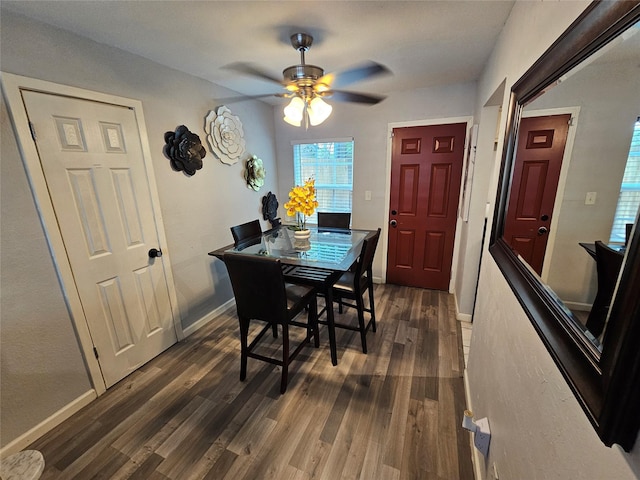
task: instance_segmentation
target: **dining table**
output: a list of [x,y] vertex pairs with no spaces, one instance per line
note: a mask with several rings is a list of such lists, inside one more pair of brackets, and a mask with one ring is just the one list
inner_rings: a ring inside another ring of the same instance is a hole
[[230,252],[248,255],[258,255],[276,258],[280,260],[286,282],[311,286],[324,295],[325,301],[326,322],[329,338],[332,365],[337,365],[337,352],[333,303],[333,287],[340,277],[354,265],[361,251],[364,239],[374,235],[376,231],[353,229],[341,229],[309,227],[310,233],[309,238],[296,238],[295,230],[293,226],[283,224],[266,231],[262,235],[237,244],[231,244],[207,253],[223,261],[224,254]]

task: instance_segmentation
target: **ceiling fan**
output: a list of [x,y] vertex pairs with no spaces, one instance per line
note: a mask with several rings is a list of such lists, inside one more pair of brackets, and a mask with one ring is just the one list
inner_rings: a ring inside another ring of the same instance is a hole
[[253,98],[268,96],[274,96],[291,99],[290,103],[284,108],[284,120],[291,125],[300,126],[304,122],[305,127],[318,125],[328,118],[333,108],[322,99],[331,98],[335,100],[360,103],[372,105],[384,100],[385,96],[366,94],[335,89],[358,81],[384,74],[391,73],[388,68],[375,62],[371,62],[339,72],[326,74],[321,67],[305,63],[305,54],[310,48],[313,42],[313,37],[305,33],[297,33],[290,36],[292,47],[300,53],[300,64],[287,67],[283,71],[283,78],[279,79],[257,66],[245,63],[235,63],[225,67],[240,73],[253,76],[276,83],[285,88],[285,92],[258,96]]

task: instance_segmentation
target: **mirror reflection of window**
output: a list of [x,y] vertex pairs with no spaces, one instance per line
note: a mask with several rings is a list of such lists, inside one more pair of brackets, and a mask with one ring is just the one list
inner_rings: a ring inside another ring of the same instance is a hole
[[[540,232],[547,237],[541,265],[529,265],[572,313],[576,325],[584,330],[599,289],[595,245],[597,241],[614,245],[619,251],[624,249],[627,226],[635,221],[640,201],[640,139],[637,100],[640,96],[640,26],[636,25],[609,45],[567,74],[524,108],[522,117],[572,115],[557,188],[548,225],[532,225],[534,235]],[[585,335],[599,348],[602,333],[585,331]],[[505,242],[513,244],[507,237],[508,228],[505,221]],[[512,205],[511,201],[507,210],[507,219]],[[516,190],[515,177],[511,189]],[[520,256],[527,258],[524,249]],[[521,248],[530,244],[523,242]]]
[[634,223],[640,207],[640,117],[638,117],[634,125],[634,129],[631,144],[621,185],[620,191],[609,242],[613,244],[627,244]]

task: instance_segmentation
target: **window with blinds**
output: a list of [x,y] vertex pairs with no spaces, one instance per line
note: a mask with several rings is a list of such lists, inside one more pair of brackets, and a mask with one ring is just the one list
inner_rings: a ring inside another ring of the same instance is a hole
[[635,124],[630,150],[620,190],[620,194],[610,237],[610,243],[625,243],[626,231],[626,224],[634,224],[640,205],[640,116]]
[[[353,140],[341,140],[339,141],[325,141],[314,143],[293,143],[294,179],[296,185],[301,185],[309,178],[314,178],[317,198],[320,207],[315,211],[330,212],[352,212],[353,166],[353,152],[354,144]],[[317,216],[315,212],[307,221],[313,224],[317,223]]]

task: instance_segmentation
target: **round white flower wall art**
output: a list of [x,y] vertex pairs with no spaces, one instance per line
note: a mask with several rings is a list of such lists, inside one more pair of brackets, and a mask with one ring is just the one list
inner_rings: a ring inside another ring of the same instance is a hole
[[207,140],[212,152],[225,164],[232,165],[238,162],[245,152],[245,144],[243,128],[240,119],[232,114],[229,108],[225,106],[219,106],[217,112],[210,111],[205,120],[205,128],[207,135]]

